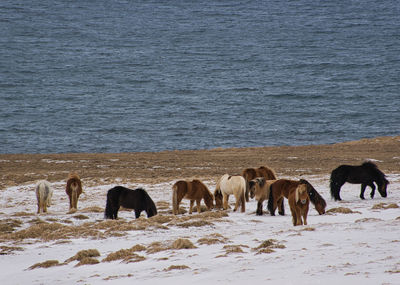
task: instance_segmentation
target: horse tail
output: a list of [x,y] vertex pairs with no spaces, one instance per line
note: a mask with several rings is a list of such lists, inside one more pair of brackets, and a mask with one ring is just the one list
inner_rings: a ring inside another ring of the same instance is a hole
[[112,189],[110,189],[107,193],[106,205],[105,209],[104,218],[107,219],[113,219],[113,205],[111,195],[112,197]]
[[178,202],[178,187],[176,183],[175,183],[172,188],[173,189],[172,198],[173,214],[176,215],[179,213]]
[[273,184],[271,184],[270,187],[270,191],[267,207],[271,215],[274,215],[273,205],[274,203],[273,186]]
[[73,208],[77,209],[78,195],[78,184],[74,181],[75,182],[71,183],[71,203]]

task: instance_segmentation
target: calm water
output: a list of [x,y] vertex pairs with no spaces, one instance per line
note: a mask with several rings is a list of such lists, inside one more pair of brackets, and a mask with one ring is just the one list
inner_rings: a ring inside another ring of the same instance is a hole
[[1,0],[0,8],[0,153],[116,152],[153,151],[176,149],[204,149],[218,147],[233,147],[332,143],[369,137],[400,134],[400,1],[327,1],[323,0],[293,1],[280,0],[258,1],[110,1],[59,1],[53,0],[31,1]]

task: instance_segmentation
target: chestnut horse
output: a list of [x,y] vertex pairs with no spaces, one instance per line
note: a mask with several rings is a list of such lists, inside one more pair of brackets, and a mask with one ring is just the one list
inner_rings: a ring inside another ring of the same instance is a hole
[[241,212],[245,212],[245,198],[246,182],[243,177],[239,175],[231,176],[225,173],[219,180],[216,186],[215,192],[218,196],[221,192],[223,199],[223,208],[224,210],[228,209],[228,205],[229,195],[234,195],[236,199],[234,210],[235,212],[241,205]]
[[172,196],[173,214],[176,215],[179,213],[179,205],[183,198],[190,200],[189,214],[192,214],[193,206],[196,200],[198,214],[201,212],[200,203],[203,198],[205,205],[209,211],[213,208],[213,195],[209,190],[206,185],[205,185],[199,180],[195,179],[192,181],[185,181],[181,180],[176,182],[172,187],[173,192]]
[[70,212],[76,212],[77,208],[77,205],[79,197],[82,193],[82,184],[79,176],[75,173],[70,173],[67,182],[66,188],[66,192],[69,198],[70,205],[69,210],[70,208]]
[[[293,226],[302,225],[304,221],[304,225],[307,225],[307,216],[309,208],[309,203],[310,201],[307,189],[307,185],[305,184],[300,184],[295,188],[291,188],[289,193],[288,200],[289,205],[291,210],[292,216]],[[303,216],[303,220],[301,219]]]
[[44,180],[42,180],[37,183],[36,188],[36,193],[38,209],[37,211],[38,215],[42,210],[43,214],[47,212],[47,207],[50,207],[51,203],[51,199],[53,194],[53,190],[51,187],[49,182]]
[[314,206],[318,213],[321,215],[325,213],[326,202],[323,198],[307,180],[301,179],[298,181],[284,179],[280,179],[273,183],[270,188],[271,193],[268,202],[268,209],[274,217],[276,208],[278,207],[278,212],[281,216],[285,214],[284,209],[284,198],[288,198],[289,193],[291,189],[296,188],[299,184],[303,184],[307,186],[307,191],[311,202]]
[[258,202],[257,206],[256,215],[263,215],[263,211],[262,209],[263,203],[264,201],[269,199],[270,193],[270,186],[277,180],[267,180],[263,177],[259,177],[254,179],[249,182],[249,193],[251,198],[255,198]]
[[276,180],[277,178],[275,172],[271,169],[267,167],[263,166],[262,166],[258,168],[248,168],[244,170],[243,169],[242,176],[245,178],[246,182],[246,191],[245,195],[247,203],[249,200],[249,182],[254,179],[258,177],[263,177],[267,180]]

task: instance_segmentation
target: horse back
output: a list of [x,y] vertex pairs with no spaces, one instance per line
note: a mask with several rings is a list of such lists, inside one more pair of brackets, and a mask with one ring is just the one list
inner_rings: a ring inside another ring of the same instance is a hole
[[297,181],[285,179],[280,179],[271,184],[274,186],[271,188],[275,197],[283,196],[287,198],[289,197],[289,192],[292,191],[294,190],[292,189],[296,189],[299,184],[299,182]]
[[277,179],[276,175],[273,170],[268,168],[269,167],[262,166],[257,169],[257,176],[260,177],[264,177],[268,180],[275,180]]

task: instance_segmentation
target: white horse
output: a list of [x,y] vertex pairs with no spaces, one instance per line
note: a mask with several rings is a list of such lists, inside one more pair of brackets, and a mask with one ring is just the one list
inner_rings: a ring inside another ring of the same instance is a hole
[[43,214],[47,212],[47,207],[51,207],[51,199],[53,194],[53,190],[51,187],[49,182],[44,180],[42,180],[37,183],[36,188],[36,193],[38,209],[37,213],[39,214],[42,209]]
[[241,212],[245,212],[245,201],[246,181],[243,177],[239,175],[231,176],[225,173],[219,180],[216,186],[215,193],[221,192],[223,199],[223,208],[225,211],[228,207],[228,203],[229,195],[234,195],[236,199],[236,203],[234,209],[235,212],[241,204]]

